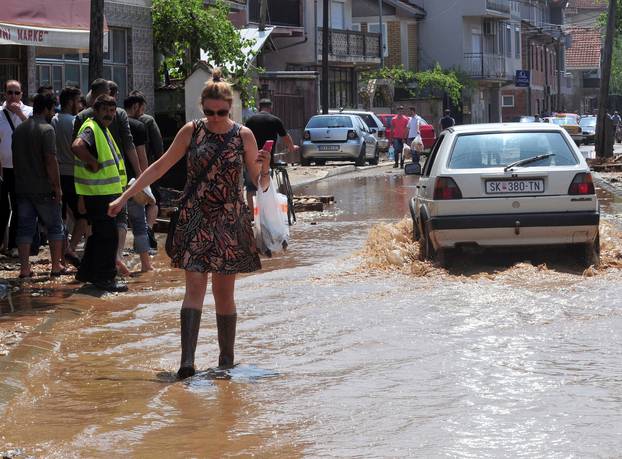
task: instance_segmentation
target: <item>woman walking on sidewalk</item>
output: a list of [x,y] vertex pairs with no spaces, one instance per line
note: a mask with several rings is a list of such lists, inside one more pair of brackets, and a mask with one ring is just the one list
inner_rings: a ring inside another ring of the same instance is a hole
[[195,374],[194,358],[208,276],[212,273],[212,291],[215,303],[220,353],[218,363],[220,368],[231,368],[234,362],[234,345],[237,319],[234,289],[236,274],[256,271],[261,268],[251,225],[251,214],[244,202],[239,184],[243,166],[247,167],[254,182],[266,189],[269,185],[270,152],[259,150],[251,130],[231,121],[229,115],[233,99],[231,86],[221,79],[220,70],[214,69],[212,80],[208,81],[201,94],[201,106],[206,117],[186,124],[178,133],[172,145],[164,155],[147,169],[125,193],[110,205],[110,215],[116,215],[132,196],[161,177],[186,154],[188,177],[181,201],[186,203],[181,207],[173,244],[172,265],[185,270],[186,289],[180,315],[181,325],[181,364],[177,375],[182,379]]

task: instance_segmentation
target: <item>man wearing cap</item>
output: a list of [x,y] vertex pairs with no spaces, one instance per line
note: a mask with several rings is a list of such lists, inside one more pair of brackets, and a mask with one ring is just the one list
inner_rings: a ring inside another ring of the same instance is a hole
[[[275,149],[277,140],[279,136],[283,137],[284,142],[287,148],[290,153],[296,152],[299,148],[294,143],[291,137],[286,131],[280,118],[272,114],[272,103],[270,99],[261,99],[259,103],[259,112],[253,115],[246,121],[246,126],[253,132],[258,146],[261,150],[266,141],[271,140],[274,142],[271,153],[271,169],[274,165],[274,158],[273,153]],[[245,169],[244,178],[248,205],[251,210],[251,215],[253,215],[254,203],[254,197],[257,190]]]

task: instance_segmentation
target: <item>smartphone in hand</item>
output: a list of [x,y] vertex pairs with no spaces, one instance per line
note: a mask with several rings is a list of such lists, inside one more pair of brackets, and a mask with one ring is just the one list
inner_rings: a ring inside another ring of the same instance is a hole
[[273,140],[267,140],[264,144],[262,148],[262,150],[266,151],[271,153],[273,148],[274,142]]

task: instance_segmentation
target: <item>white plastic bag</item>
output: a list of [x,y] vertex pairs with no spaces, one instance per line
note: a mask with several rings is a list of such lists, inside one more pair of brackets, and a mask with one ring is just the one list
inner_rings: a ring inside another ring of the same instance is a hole
[[[133,197],[132,199],[142,206],[151,205],[155,205],[156,201],[150,186],[147,186]],[[132,185],[137,179],[133,178],[128,182],[128,187]]]
[[256,199],[256,205],[259,211],[255,213],[255,234],[257,246],[260,253],[270,256],[286,249],[289,241],[289,227],[287,223],[287,200],[286,196],[276,192],[276,186],[273,179],[271,178],[269,188],[264,192],[260,184],[258,188]]
[[424,145],[421,136],[418,134],[413,140],[411,144],[411,149],[416,151],[421,153],[424,149]]

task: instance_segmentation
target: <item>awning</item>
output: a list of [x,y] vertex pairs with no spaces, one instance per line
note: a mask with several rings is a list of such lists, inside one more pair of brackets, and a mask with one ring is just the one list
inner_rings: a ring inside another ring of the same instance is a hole
[[[88,50],[89,46],[90,11],[90,0],[3,0],[0,9],[0,44],[10,44]],[[104,47],[107,47],[107,28],[105,24],[104,29]]]
[[[238,30],[242,39],[245,40],[252,40],[252,46],[242,48],[242,52],[247,58],[245,65],[248,67],[257,54],[263,47],[275,27],[266,27],[265,30],[261,31],[256,28],[246,28]],[[213,65],[208,53],[202,49],[200,59]],[[230,67],[226,63],[224,67]]]

